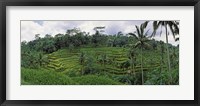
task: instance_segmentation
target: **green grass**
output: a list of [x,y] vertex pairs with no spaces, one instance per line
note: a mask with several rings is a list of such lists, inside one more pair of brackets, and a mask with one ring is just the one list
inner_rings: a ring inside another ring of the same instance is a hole
[[21,75],[22,85],[67,85],[76,84],[73,80],[65,75],[54,71],[52,70],[47,70],[42,68],[40,69],[30,69],[22,68],[21,71]]
[[74,77],[70,78],[70,77],[64,74],[56,72],[52,70],[40,69],[30,69],[22,68],[22,77],[21,84],[24,85],[119,85],[123,84],[118,82],[103,76],[89,75],[78,77]]
[[87,76],[76,77],[72,78],[74,81],[81,85],[120,85],[123,83],[118,82],[106,77],[102,76],[90,75],[85,75]]

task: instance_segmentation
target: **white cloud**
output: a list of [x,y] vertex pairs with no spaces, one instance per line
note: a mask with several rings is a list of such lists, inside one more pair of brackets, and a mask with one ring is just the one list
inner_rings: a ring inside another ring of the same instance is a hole
[[[179,41],[175,42],[175,40],[173,36],[174,35],[168,35],[168,43],[169,43],[176,46],[177,45],[179,44]],[[160,37],[160,35],[155,36],[154,39],[160,41],[160,40],[165,42],[166,44],[166,36],[163,32],[163,35],[162,33]]]
[[[94,27],[99,26],[105,26],[105,33],[108,34],[115,34],[120,31],[121,31],[126,34],[127,33],[135,31],[135,25],[139,25],[143,23],[145,21],[21,21],[21,41],[25,41],[23,40],[29,41],[34,40],[35,36],[35,34],[40,34],[40,37],[44,37],[47,34],[49,34],[53,36],[59,33],[64,34],[65,34],[67,29],[78,28],[79,28],[83,31],[88,32],[91,34],[95,33],[93,29]],[[169,36],[169,43],[176,45],[180,42],[174,42],[174,38],[171,36]],[[160,36],[157,36],[153,39],[166,41],[165,39],[165,35]],[[150,29],[152,30],[152,23],[151,21],[147,27],[147,30]],[[159,34],[159,31],[158,32]]]
[[29,41],[34,39],[35,35],[35,34],[42,33],[43,33],[43,27],[38,24],[33,22],[34,21],[21,21],[21,41],[25,41],[23,40]]

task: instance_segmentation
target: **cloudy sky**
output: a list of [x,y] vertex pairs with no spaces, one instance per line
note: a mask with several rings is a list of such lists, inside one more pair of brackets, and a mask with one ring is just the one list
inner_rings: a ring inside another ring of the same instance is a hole
[[[47,34],[49,34],[53,36],[60,33],[61,34],[65,34],[68,29],[76,28],[80,28],[82,32],[83,31],[88,32],[91,34],[95,33],[96,32],[92,29],[95,27],[100,26],[105,26],[105,33],[108,34],[116,34],[120,31],[125,34],[132,32],[133,32],[137,29],[135,29],[135,25],[139,25],[146,21],[142,21],[101,21],[40,21],[36,20],[38,21],[21,21],[21,41],[29,41],[34,40],[35,36],[35,34],[40,34],[40,37],[44,37]],[[154,39],[159,40],[161,40],[165,42],[165,33],[162,33],[164,34],[160,36],[160,33],[161,29],[159,29],[157,34],[159,35],[154,38]],[[179,44],[179,42],[175,42],[173,37],[170,34],[169,36],[169,43],[175,45]],[[146,29],[152,31],[152,23],[151,20]],[[164,31],[164,28],[163,29]]]

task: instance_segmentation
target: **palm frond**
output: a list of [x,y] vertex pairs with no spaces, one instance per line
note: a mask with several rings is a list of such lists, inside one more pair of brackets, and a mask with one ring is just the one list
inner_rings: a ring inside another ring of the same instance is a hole
[[170,30],[172,33],[174,39],[175,39],[175,35],[176,35],[175,31],[173,27],[173,22],[168,22],[168,27],[169,25]]
[[161,26],[160,37],[162,34],[162,30],[163,26]]
[[136,46],[133,44],[129,44],[128,47],[133,48]]
[[145,29],[147,26],[149,21],[145,21],[142,25],[143,25],[143,29]]
[[179,34],[179,25],[178,27],[179,23],[178,23],[176,21],[172,23],[175,23],[173,24],[174,28],[176,34]]
[[152,36],[152,37],[156,35],[156,32],[159,26],[158,25],[158,21],[154,21],[153,24],[153,32],[151,36]]
[[136,34],[132,33],[127,33],[132,36],[138,40],[138,38]]
[[143,35],[144,31],[143,24],[141,24],[140,27],[140,34]]
[[134,26],[136,27],[136,29],[138,36],[141,36],[141,34],[138,26]]
[[134,47],[136,48],[140,46],[141,46],[141,41],[137,41],[139,42],[136,42]]
[[149,49],[153,48],[152,47],[151,45],[145,42],[143,42],[143,47]]
[[145,38],[142,39],[142,42],[147,42],[151,40],[149,39],[145,37]]
[[176,38],[175,41],[179,41],[179,38]]
[[159,21],[158,23],[159,27],[160,25],[164,26],[168,21]]
[[149,29],[145,32],[144,36],[147,36],[150,29]]
[[144,23],[140,25],[141,36],[142,35],[144,35],[144,31],[148,24],[148,21],[145,21]]

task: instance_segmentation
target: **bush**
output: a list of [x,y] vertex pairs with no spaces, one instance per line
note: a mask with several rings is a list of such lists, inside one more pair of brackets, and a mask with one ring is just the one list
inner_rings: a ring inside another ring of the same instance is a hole
[[22,68],[21,71],[21,80],[22,78],[21,83],[23,85],[69,85],[76,84],[72,79],[61,73],[56,72],[52,70],[40,69],[36,69],[38,70],[32,69]]
[[114,78],[115,80],[120,82],[123,83],[130,85],[141,85],[142,81],[141,83],[141,74],[139,73],[140,74],[136,74],[136,76],[132,75],[123,75],[117,76],[113,76],[113,80]]
[[81,85],[120,85],[123,83],[118,82],[106,77],[102,76],[90,75],[85,75],[87,76],[76,77],[72,78],[74,81]]
[[70,77],[76,77],[81,75],[78,71],[71,69],[72,70],[67,70],[69,71],[65,72],[65,76],[66,75]]
[[[168,72],[170,71],[165,70],[164,69],[161,73],[159,69],[154,69],[156,70],[150,71],[147,73],[147,77],[145,83],[147,85],[170,85],[168,84],[173,85],[178,85],[179,83],[179,75],[178,70],[171,70],[171,73]],[[170,73],[172,76],[172,81],[169,80],[171,80],[170,77]]]
[[83,76],[84,75],[89,74],[93,74],[101,72],[100,71],[97,65],[94,64],[94,58],[90,56],[86,56],[85,66],[84,67],[82,71]]
[[100,72],[100,69],[97,67],[86,67],[88,66],[84,67],[83,72],[84,75],[91,74],[96,74]]

